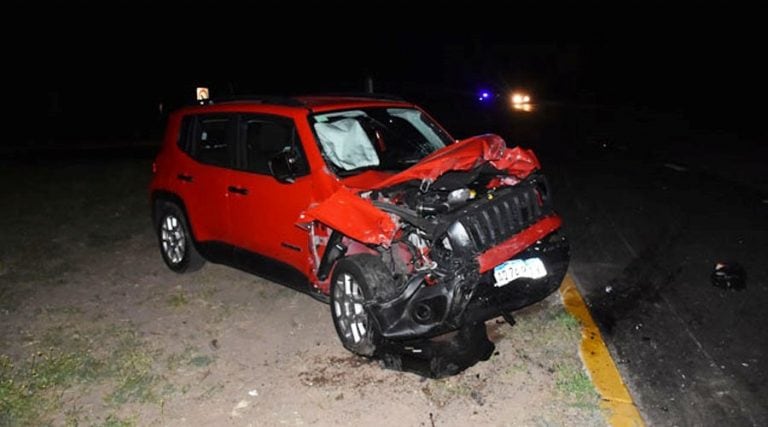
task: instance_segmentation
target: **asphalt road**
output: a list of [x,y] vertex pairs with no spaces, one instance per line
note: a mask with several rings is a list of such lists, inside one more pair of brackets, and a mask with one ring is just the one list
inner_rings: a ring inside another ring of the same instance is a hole
[[[722,136],[710,139],[699,149],[691,148],[694,137],[679,147],[671,146],[665,125],[648,124],[645,135],[658,134],[655,140],[641,141],[633,129],[617,127],[615,121],[587,120],[576,126],[560,122],[545,130],[541,118],[517,123],[514,133],[537,148],[555,192],[555,203],[563,215],[572,246],[572,271],[626,381],[642,413],[650,425],[768,425],[768,345],[766,341],[768,293],[768,200],[761,175],[751,181],[746,170],[767,159],[746,142]],[[738,262],[747,273],[746,288],[740,292],[713,287],[710,277],[716,262]],[[725,152],[730,162],[713,169],[719,149]],[[680,135],[685,128],[675,127],[675,134]]]

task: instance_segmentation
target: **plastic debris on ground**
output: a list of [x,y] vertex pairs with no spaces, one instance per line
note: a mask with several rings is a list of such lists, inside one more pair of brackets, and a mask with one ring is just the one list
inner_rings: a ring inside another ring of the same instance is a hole
[[742,266],[734,262],[717,262],[711,275],[712,284],[717,287],[730,290],[743,290],[746,286],[746,273]]

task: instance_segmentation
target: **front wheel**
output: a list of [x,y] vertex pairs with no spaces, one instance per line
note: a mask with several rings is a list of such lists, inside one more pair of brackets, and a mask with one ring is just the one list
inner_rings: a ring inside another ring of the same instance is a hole
[[392,296],[395,289],[391,273],[379,257],[371,254],[359,254],[344,258],[335,266],[331,282],[331,312],[334,324],[339,337],[345,348],[354,353],[364,356],[373,356],[377,348],[379,337],[375,321],[372,316],[365,307],[365,303],[378,298]]
[[179,273],[192,272],[200,269],[204,264],[204,260],[195,249],[186,218],[182,210],[174,204],[167,202],[160,204],[155,225],[162,257],[168,267],[175,272]]

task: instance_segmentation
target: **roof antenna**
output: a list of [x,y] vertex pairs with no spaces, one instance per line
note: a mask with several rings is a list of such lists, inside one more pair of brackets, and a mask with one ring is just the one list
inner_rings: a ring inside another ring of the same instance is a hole
[[365,81],[365,89],[366,93],[374,93],[374,84],[372,76],[366,76]]

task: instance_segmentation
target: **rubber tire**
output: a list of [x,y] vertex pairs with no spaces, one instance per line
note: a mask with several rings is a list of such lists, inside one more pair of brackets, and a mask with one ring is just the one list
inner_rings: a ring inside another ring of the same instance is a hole
[[365,336],[360,342],[356,343],[346,339],[339,324],[335,309],[336,298],[335,289],[339,276],[346,273],[352,276],[357,282],[363,294],[365,301],[381,299],[394,296],[395,286],[391,272],[383,262],[379,256],[368,254],[358,254],[342,258],[335,266],[331,279],[331,297],[330,306],[333,322],[340,340],[346,349],[356,354],[369,357],[375,354],[380,337],[377,325],[372,314],[366,311],[368,330]]
[[[204,266],[205,262],[204,258],[199,254],[195,247],[192,235],[189,228],[187,219],[182,209],[172,202],[161,202],[156,210],[155,229],[162,258],[168,267],[173,271],[177,273],[188,273],[196,271],[200,269]],[[164,220],[168,215],[173,215],[179,220],[184,234],[185,244],[184,256],[180,262],[175,264],[168,258],[163,250],[161,226]]]

